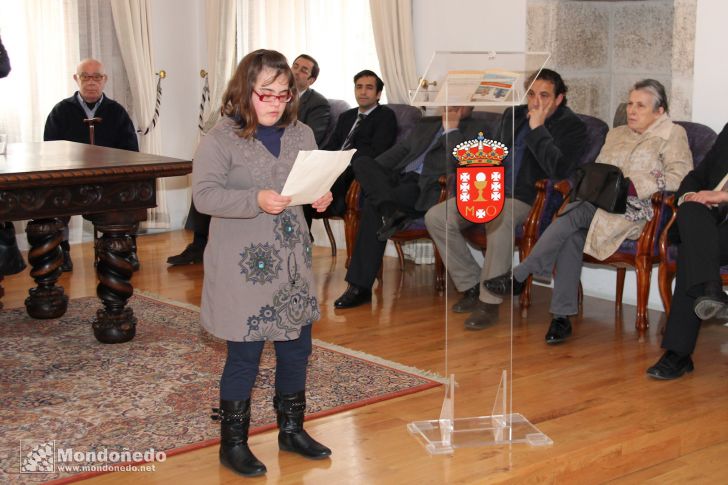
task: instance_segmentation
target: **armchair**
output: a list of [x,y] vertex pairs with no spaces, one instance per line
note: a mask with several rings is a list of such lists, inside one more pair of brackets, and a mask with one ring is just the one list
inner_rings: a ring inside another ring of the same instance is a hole
[[[344,216],[345,232],[345,237],[347,248],[347,254],[346,267],[348,268],[351,257],[352,256],[359,227],[359,220],[362,201],[360,197],[360,185],[355,179],[347,192],[346,201],[346,212]],[[398,130],[395,144],[406,138],[422,116],[422,111],[415,107],[403,104],[387,104],[394,112],[397,120]],[[402,250],[398,247],[398,253]]]
[[[637,282],[637,308],[635,326],[638,332],[639,340],[642,341],[649,325],[647,313],[647,303],[649,294],[651,275],[653,265],[660,263],[659,241],[668,221],[668,212],[666,202],[669,194],[665,192],[655,192],[651,198],[651,205],[655,216],[646,224],[637,240],[625,240],[614,254],[602,261],[596,259],[588,255],[584,255],[584,261],[592,264],[613,266],[617,269],[617,276],[615,298],[615,310],[618,314],[622,308],[622,299],[626,269],[630,267],[635,269]],[[689,145],[694,154],[699,154],[701,161],[708,148],[700,156],[700,145],[705,135],[701,135],[702,130],[692,127],[688,128],[688,122],[675,122],[686,128]],[[560,182],[556,188],[566,196],[571,185],[567,182]],[[698,125],[693,122],[689,125]]]
[[[330,110],[330,116],[326,134],[321,146],[325,146],[331,138],[338,120],[339,116],[350,108],[349,104],[346,101],[337,99],[328,99]],[[312,216],[313,219],[321,219],[323,223],[331,248],[332,256],[335,257],[337,253],[337,248],[335,239],[329,221],[331,219],[342,219],[342,217],[329,215],[325,213],[320,213],[313,211]]]
[[[516,229],[514,244],[518,249],[521,262],[529,255],[536,242],[552,221],[563,202],[565,194],[557,189],[556,182],[546,179],[542,179],[536,183],[537,195],[533,205],[523,225]],[[588,146],[578,163],[580,165],[593,162],[598,155],[609,129],[606,123],[599,119],[588,115],[577,114],[587,127]],[[487,239],[484,227],[480,225],[474,225],[464,230],[463,234],[470,243],[484,252],[487,248]],[[530,306],[531,288],[531,278],[529,278],[519,301],[522,316],[526,318]]]
[[[677,247],[669,243],[668,236],[668,231],[675,221],[676,215],[676,201],[674,195],[666,196],[663,219],[667,221],[663,230],[659,237],[659,253],[658,282],[660,295],[666,314],[670,311],[672,292],[671,285],[676,273]],[[716,140],[717,134],[711,128],[701,124],[692,122],[676,121],[686,130],[691,151],[693,155],[693,163],[696,168],[701,163]],[[728,285],[728,266],[722,266],[721,271],[721,277],[724,285]]]

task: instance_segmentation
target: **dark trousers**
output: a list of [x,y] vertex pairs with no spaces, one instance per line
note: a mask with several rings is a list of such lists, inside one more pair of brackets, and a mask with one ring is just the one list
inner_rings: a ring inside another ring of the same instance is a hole
[[[259,370],[260,359],[265,342],[241,342],[227,341],[227,357],[220,383],[220,399],[237,401],[249,398]],[[295,340],[274,342],[276,357],[275,390],[283,394],[291,394],[304,390],[306,385],[306,375],[308,360],[312,350],[311,331],[311,325],[307,325],[301,329],[300,337]]]
[[193,231],[195,235],[194,243],[202,244],[203,248],[206,244],[209,232],[211,216],[199,213],[192,201],[190,207],[185,225],[185,229]]
[[[346,211],[346,199],[347,193],[354,179],[354,174],[353,169],[350,165],[335,181],[331,188],[333,200],[325,212],[319,213],[319,217],[343,217]],[[312,220],[316,216],[317,212],[311,205],[307,204],[302,206],[307,226],[310,232]]]
[[708,282],[720,282],[720,266],[728,264],[728,224],[724,220],[720,211],[706,207],[702,204],[694,202],[685,202],[679,206],[677,213],[677,222],[680,239],[678,250],[676,284],[662,344],[663,348],[685,354],[691,354],[695,349],[701,322],[694,311],[695,300],[701,295],[704,284]]
[[382,217],[390,215],[394,209],[398,209],[414,219],[424,216],[424,212],[415,210],[414,205],[420,194],[418,174],[413,172],[402,174],[393,172],[368,157],[361,157],[352,162],[356,179],[361,185],[364,202],[360,215],[359,229],[354,249],[346,277],[348,283],[364,288],[371,288],[376,278],[387,243],[379,241],[376,234],[382,225]]

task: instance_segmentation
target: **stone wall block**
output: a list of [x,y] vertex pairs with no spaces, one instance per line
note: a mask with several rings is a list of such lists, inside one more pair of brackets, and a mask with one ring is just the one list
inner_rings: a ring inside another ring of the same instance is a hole
[[645,71],[670,72],[672,65],[673,6],[671,2],[632,2],[615,4],[614,8],[613,67],[615,71]]
[[554,63],[563,69],[604,69],[609,67],[609,30],[610,18],[608,8],[601,3],[581,2],[559,2],[556,7],[554,29],[551,34],[554,38],[554,45],[553,49]]

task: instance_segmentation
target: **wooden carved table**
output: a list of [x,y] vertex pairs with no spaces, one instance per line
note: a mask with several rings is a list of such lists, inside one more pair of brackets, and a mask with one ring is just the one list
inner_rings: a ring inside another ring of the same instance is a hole
[[[160,156],[63,141],[45,142],[8,144],[6,156],[0,155],[0,221],[31,220],[26,229],[30,249],[28,259],[36,287],[29,290],[25,303],[28,314],[34,318],[56,318],[64,314],[67,308],[68,298],[56,283],[61,273],[62,251],[60,247],[63,225],[59,217],[79,214],[94,224],[94,228],[101,234],[96,243],[98,287],[97,292],[103,306],[98,311],[93,323],[94,336],[102,343],[122,343],[134,338],[136,327],[136,319],[131,308],[125,306],[133,292],[131,277],[133,272],[129,257],[131,250],[131,234],[136,224],[146,219],[147,209],[156,207],[156,178],[189,174],[193,162]],[[5,292],[0,285],[0,298]]]

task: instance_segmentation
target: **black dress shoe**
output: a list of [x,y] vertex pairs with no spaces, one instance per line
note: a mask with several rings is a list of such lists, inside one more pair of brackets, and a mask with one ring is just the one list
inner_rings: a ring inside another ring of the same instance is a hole
[[482,283],[486,289],[495,295],[504,296],[511,294],[511,289],[513,295],[520,295],[525,287],[525,282],[520,282],[511,276],[511,271],[485,281]]
[[378,241],[385,242],[394,234],[404,228],[409,219],[409,216],[400,210],[396,210],[389,216],[384,216],[382,219],[383,223],[381,228],[377,232]]
[[655,365],[647,369],[646,374],[653,378],[661,380],[670,380],[678,378],[686,373],[694,371],[694,366],[690,355],[682,356],[673,351],[667,350],[661,357]]
[[335,308],[339,309],[356,307],[371,301],[371,290],[353,285],[349,285],[347,289],[334,303]]
[[545,338],[546,344],[555,344],[563,342],[570,336],[572,335],[572,330],[571,323],[568,317],[559,317],[552,319],[551,323]]
[[694,310],[697,316],[702,320],[707,320],[712,318],[716,318],[724,319],[728,318],[728,295],[722,291],[713,292],[704,295],[696,299]]
[[477,306],[470,316],[465,320],[464,325],[467,330],[481,330],[492,325],[498,321],[499,307],[501,306],[497,304],[491,304],[479,301]]
[[480,288],[480,284],[476,284],[476,285],[466,290],[463,294],[462,298],[452,306],[452,311],[456,313],[466,313],[471,312],[477,308],[479,301]]
[[200,247],[193,244],[189,244],[182,253],[167,258],[167,263],[173,266],[179,265],[198,264],[203,262],[204,247]]

